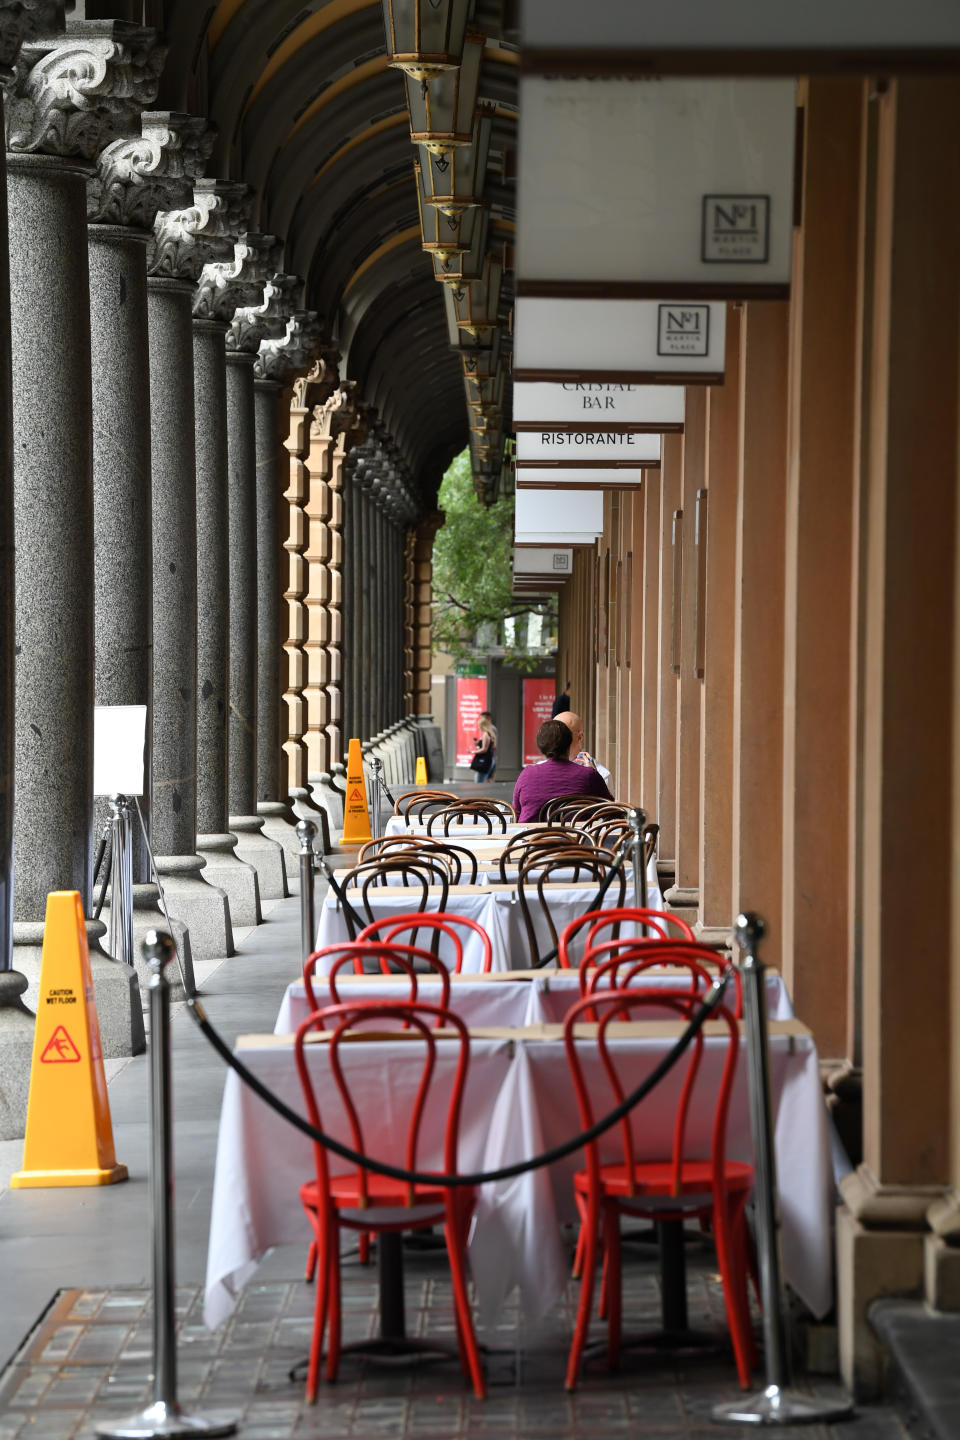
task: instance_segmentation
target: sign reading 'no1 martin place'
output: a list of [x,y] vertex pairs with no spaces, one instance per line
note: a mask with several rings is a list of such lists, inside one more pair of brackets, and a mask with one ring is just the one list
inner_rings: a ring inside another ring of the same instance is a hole
[[721,383],[724,374],[726,303],[679,300],[590,299],[543,297],[520,298],[515,303],[514,380],[522,382],[561,382],[587,384]]
[[514,431],[538,430],[549,426],[554,429],[583,430],[587,424],[595,431],[611,430],[661,433],[683,429],[685,396],[683,386],[645,385],[617,382],[569,382],[558,383],[515,382],[513,389]]

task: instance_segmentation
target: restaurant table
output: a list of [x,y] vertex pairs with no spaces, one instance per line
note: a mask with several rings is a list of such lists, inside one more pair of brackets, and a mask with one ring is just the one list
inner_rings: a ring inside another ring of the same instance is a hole
[[[281,1244],[309,1243],[310,1233],[298,1196],[298,1186],[314,1172],[310,1140],[276,1115],[231,1072],[227,1077],[218,1135],[204,1313],[211,1328],[224,1321],[266,1250]],[[821,1318],[832,1305],[831,1225],[833,1182],[816,1046],[808,1031],[796,1020],[770,1023],[770,1061],[785,1277],[813,1314]],[[555,1145],[578,1131],[576,1108],[559,1025],[473,1032],[461,1123],[460,1166],[463,1171],[497,1168]],[[570,1266],[559,1226],[576,1218],[571,1177],[583,1159],[579,1153],[552,1166],[481,1187],[469,1252],[481,1321],[491,1323],[516,1285],[528,1317],[540,1317],[564,1294]],[[402,1147],[392,1102],[419,1078],[420,1063],[411,1064],[410,1040],[390,1037],[347,1045],[341,1050],[355,1088],[370,1154],[396,1161]],[[235,1051],[259,1079],[304,1114],[290,1037],[239,1036]],[[624,1063],[625,1084],[636,1085],[668,1051],[683,1027],[671,1020],[622,1026],[612,1046]],[[681,1067],[676,1067],[634,1114],[638,1160],[667,1145]],[[741,1052],[730,1105],[727,1152],[732,1159],[751,1160],[745,1053]],[[346,1132],[322,1043],[306,1048],[324,1124],[341,1141]],[[439,1103],[424,1117],[422,1165],[439,1164],[443,1108]],[[713,1108],[694,1103],[690,1119],[690,1150],[705,1143]],[[715,1078],[723,1054],[710,1022],[704,1047],[704,1080]],[[438,1066],[450,1065],[454,1047],[438,1041]],[[600,1069],[594,1056],[585,1063],[592,1091]],[[615,1141],[600,1140],[602,1156]],[[345,1168],[331,1155],[333,1173]]]
[[[567,1012],[580,997],[578,971],[522,971],[494,972],[489,975],[451,975],[450,1008],[471,1028],[494,1026],[528,1026],[541,1023],[562,1023]],[[341,1001],[364,1000],[404,1001],[410,997],[410,982],[406,976],[346,974],[346,967],[338,973],[337,986]],[[274,1034],[292,1034],[310,1013],[303,980],[288,984],[274,1027]],[[783,1020],[795,1018],[790,998],[779,972],[766,970],[767,1018]],[[678,986],[677,973],[651,971],[635,979],[630,988],[649,992]],[[442,981],[436,975],[418,974],[418,999],[439,1005]],[[319,977],[313,985],[318,1007],[332,1003],[325,980]],[[650,1019],[670,1019],[674,1013],[665,1007],[658,1013],[645,1015]]]
[[[449,886],[446,911],[472,919],[486,931],[492,943],[492,970],[502,971],[529,966],[531,957],[515,884]],[[599,887],[593,882],[572,885],[556,884],[548,888],[550,908],[558,933],[571,921],[583,914]],[[423,896],[421,887],[379,886],[368,889],[368,900],[376,918],[413,916]],[[319,916],[317,949],[350,939],[342,906],[331,889],[327,894]],[[477,973],[482,969],[483,951],[479,936],[463,933],[463,973]],[[540,956],[552,949],[548,926],[538,910],[536,893],[531,897],[535,936]],[[446,936],[441,936],[439,955],[452,969],[455,961],[454,948]],[[442,894],[441,887],[429,887],[427,913],[438,912]],[[617,891],[611,886],[601,908],[609,908],[617,902]],[[361,917],[365,916],[359,894],[350,893],[350,902]],[[330,962],[321,961],[317,971],[325,974]]]

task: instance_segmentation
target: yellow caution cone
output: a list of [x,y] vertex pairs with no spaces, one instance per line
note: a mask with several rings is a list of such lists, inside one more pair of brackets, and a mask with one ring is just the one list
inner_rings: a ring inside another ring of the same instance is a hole
[[428,782],[426,759],[422,756],[418,756],[416,760],[415,780],[415,784],[420,785],[426,785]]
[[79,892],[67,891],[48,894],[43,946],[39,1004],[37,1008],[23,1168],[11,1177],[12,1188],[103,1185],[127,1179],[127,1168],[116,1161],[83,911]]
[[372,838],[362,758],[360,739],[351,739],[349,743],[346,782],[346,796],[344,804],[344,824],[341,845],[359,844]]

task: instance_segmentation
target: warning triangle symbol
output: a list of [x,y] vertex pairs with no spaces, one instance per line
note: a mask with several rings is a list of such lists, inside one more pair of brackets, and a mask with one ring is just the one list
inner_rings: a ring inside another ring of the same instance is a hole
[[57,1026],[41,1055],[41,1063],[51,1064],[56,1063],[72,1063],[79,1062],[81,1058],[80,1053],[63,1025]]
[[347,798],[352,802],[361,801],[364,799],[361,789],[356,785]]

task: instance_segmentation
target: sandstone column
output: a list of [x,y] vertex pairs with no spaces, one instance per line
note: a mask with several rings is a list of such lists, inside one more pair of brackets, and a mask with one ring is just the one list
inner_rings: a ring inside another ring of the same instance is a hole
[[[14,507],[17,654],[15,752],[15,943],[18,965],[33,979],[38,974],[47,892],[73,888],[90,904],[92,817],[93,604],[94,586],[89,281],[86,230],[86,178],[96,151],[119,133],[135,127],[140,111],[155,95],[160,56],[153,32],[117,21],[82,24],[71,35],[30,41],[22,49],[6,111],[13,360]],[[143,1047],[142,1019],[135,972],[97,955],[92,959],[104,1054],[118,1055]],[[92,938],[103,933],[102,925],[90,929]]]
[[947,1188],[957,1172],[956,1124],[950,1101],[951,1055],[956,1066],[955,1010],[951,1011],[951,940],[956,922],[953,798],[956,604],[960,273],[955,260],[960,221],[960,155],[941,141],[960,124],[960,84],[955,77],[897,78],[877,99],[876,210],[867,351],[870,421],[865,470],[867,496],[862,895],[863,909],[863,1164],[840,1184],[844,1202],[838,1214],[838,1305],[841,1366],[846,1382],[865,1398],[882,1384],[883,1360],[866,1318],[870,1302],[881,1294],[915,1292],[926,1278],[927,1297],[936,1300],[942,1281],[956,1282],[956,1251],[941,1240],[959,1238],[960,1206]]
[[[204,266],[193,299],[198,581],[197,626],[198,636],[197,849],[207,862],[207,876],[229,895],[233,926],[259,924],[261,917],[257,871],[236,856],[237,838],[227,829],[230,566],[229,543],[228,457],[225,335],[237,307],[259,302],[262,283],[249,283],[244,272],[245,252],[229,261],[214,261]],[[248,204],[246,186],[222,184],[219,189],[233,209],[223,228],[234,237],[244,227],[244,213]]]
[[[192,181],[209,148],[203,120],[145,111],[140,135],[110,143],[101,153],[87,189],[93,420],[95,704],[102,705],[146,705],[147,717],[144,787],[139,805],[149,835],[152,804],[152,620],[151,441],[146,249],[158,211],[186,205],[192,195]],[[138,944],[149,929],[166,927],[140,823],[134,816],[134,962],[144,985],[150,977]],[[173,921],[187,991],[194,990],[190,936],[182,922]],[[107,814],[106,800],[99,800],[98,828]]]
[[284,310],[291,290],[299,281],[276,274],[282,251],[275,237],[245,234],[237,246],[235,261],[243,278],[259,292],[257,302],[237,308],[226,338],[227,457],[228,461],[229,626],[228,815],[230,830],[238,836],[237,857],[256,868],[260,895],[264,898],[280,898],[288,894],[283,848],[263,833],[264,820],[256,814],[257,774],[258,538],[256,426],[253,369],[262,339],[283,335],[286,325]]
[[662,452],[659,529],[660,538],[658,664],[657,783],[657,818],[660,826],[659,851],[661,862],[670,874],[675,874],[677,841],[676,790],[677,674],[674,665],[679,637],[680,616],[675,600],[675,581],[683,560],[682,518],[677,513],[680,509],[684,436],[670,433],[662,437]]
[[660,595],[659,566],[661,530],[661,470],[644,470],[642,490],[643,512],[643,545],[642,568],[638,582],[642,595],[642,632],[637,640],[643,679],[641,765],[638,797],[651,822],[659,823],[659,800],[657,780],[659,637]]
[[233,253],[225,228],[233,220],[234,191],[209,181],[196,181],[191,206],[158,214],[148,252],[148,289],[153,559],[153,838],[157,867],[171,913],[189,926],[193,954],[208,959],[234,954],[230,908],[226,893],[200,876],[206,862],[197,852],[197,519],[192,296],[204,264]]

